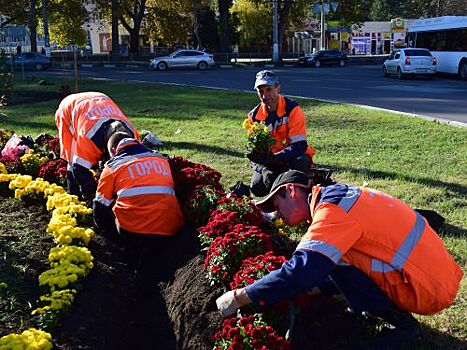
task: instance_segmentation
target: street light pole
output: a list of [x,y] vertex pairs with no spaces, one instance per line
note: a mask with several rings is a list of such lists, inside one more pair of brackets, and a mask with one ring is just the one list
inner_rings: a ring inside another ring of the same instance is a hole
[[273,63],[276,64],[279,62],[279,53],[278,32],[278,17],[277,0],[273,0],[273,48],[272,55]]
[[321,4],[321,25],[320,48],[321,50],[325,50],[325,8],[324,4]]

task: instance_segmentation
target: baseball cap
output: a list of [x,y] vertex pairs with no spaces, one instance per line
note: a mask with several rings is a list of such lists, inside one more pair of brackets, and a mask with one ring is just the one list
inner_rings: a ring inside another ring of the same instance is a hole
[[306,174],[300,171],[296,170],[290,170],[281,174],[276,178],[271,187],[269,194],[260,200],[255,203],[256,207],[260,210],[267,213],[273,212],[276,210],[272,199],[275,194],[283,187],[290,183],[300,187],[307,188],[311,186],[312,182],[310,177]]
[[265,85],[274,85],[279,82],[277,75],[272,71],[270,70],[262,70],[256,74],[256,78],[254,88],[255,90],[258,86]]

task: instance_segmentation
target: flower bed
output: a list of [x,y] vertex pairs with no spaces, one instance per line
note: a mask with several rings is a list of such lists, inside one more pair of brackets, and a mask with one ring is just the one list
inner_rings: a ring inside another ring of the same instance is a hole
[[[73,303],[77,290],[76,286],[78,281],[87,275],[93,266],[93,258],[86,247],[95,232],[85,227],[91,224],[90,218],[91,210],[78,201],[77,197],[66,194],[64,188],[58,185],[64,183],[66,175],[66,162],[58,158],[57,139],[45,136],[32,143],[30,138],[12,136],[16,140],[18,148],[8,147],[9,140],[3,143],[9,152],[3,153],[0,164],[0,190],[24,201],[44,204],[52,214],[47,230],[52,236],[57,246],[51,249],[49,259],[51,268],[40,275],[39,283],[47,292],[39,298],[38,305],[32,312],[38,316],[39,327],[43,330],[52,329],[59,318]],[[171,157],[169,161],[174,177],[176,191],[187,217],[199,230],[199,237],[206,251],[205,267],[208,280],[213,284],[221,285],[227,288],[234,285],[244,285],[252,282],[280,264],[286,258],[274,256],[271,238],[276,232],[277,228],[265,226],[261,220],[261,215],[248,198],[227,197],[220,183],[221,174],[205,165],[194,163],[179,157]],[[268,341],[275,339],[275,348],[286,349],[288,343],[281,337],[257,315],[244,315],[240,323],[248,333],[241,342],[252,346],[260,345],[258,335],[262,334],[263,346],[268,346]],[[19,337],[9,336],[0,339],[10,345]],[[233,338],[225,338],[221,344],[236,344]],[[252,313],[257,311],[253,308],[245,310]],[[12,170],[23,174],[11,174]],[[225,329],[221,329],[219,334],[225,333]],[[264,264],[259,263],[265,258]],[[23,140],[19,145],[18,139]],[[232,321],[225,322],[232,325]]]

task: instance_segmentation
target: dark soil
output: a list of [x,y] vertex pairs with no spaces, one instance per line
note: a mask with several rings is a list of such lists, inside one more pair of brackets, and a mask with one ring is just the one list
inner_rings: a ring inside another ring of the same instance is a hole
[[[216,310],[215,299],[224,292],[209,286],[202,270],[203,259],[195,231],[188,226],[163,249],[150,258],[150,269],[139,270],[129,263],[133,259],[121,243],[113,237],[95,236],[89,247],[94,257],[95,267],[78,287],[78,294],[72,307],[60,320],[57,326],[51,331],[55,344],[55,349],[66,350],[127,350],[179,350],[212,350],[211,337],[223,320]],[[37,324],[37,318],[30,315],[41,292],[38,286],[38,275],[48,268],[47,257],[53,242],[45,231],[51,215],[40,206],[32,205],[13,199],[5,198],[0,196],[0,282],[7,282],[8,288],[0,288],[0,336],[13,332],[18,333]],[[310,304],[296,316],[291,339],[294,350],[323,349],[353,349],[371,334],[376,324],[364,321],[345,311],[346,304],[336,297],[314,296]],[[443,336],[439,336],[418,349],[438,349]]]

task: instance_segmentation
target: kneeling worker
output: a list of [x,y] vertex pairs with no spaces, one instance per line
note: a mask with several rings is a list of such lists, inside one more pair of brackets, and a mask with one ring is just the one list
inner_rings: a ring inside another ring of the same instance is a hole
[[269,129],[276,142],[271,148],[269,155],[248,155],[254,170],[251,181],[251,192],[256,196],[264,196],[268,193],[275,178],[285,170],[294,169],[307,172],[313,164],[313,157],[315,153],[315,149],[308,145],[306,131],[306,119],[303,111],[295,101],[281,95],[281,85],[277,76],[273,71],[264,70],[257,73],[254,87],[261,102],[247,115],[251,125],[255,122],[263,122]]
[[105,164],[104,169],[99,180],[96,196],[93,202],[94,219],[99,232],[111,234],[118,232],[123,238],[138,241],[143,244],[150,241],[162,245],[179,231],[184,223],[184,219],[181,207],[175,194],[174,183],[168,161],[163,155],[148,149],[126,132],[117,132],[110,137],[107,144],[108,150],[111,157]]
[[421,334],[419,323],[410,313],[428,315],[436,313],[450,306],[455,299],[463,273],[444,246],[442,240],[429,225],[424,217],[396,198],[375,190],[342,184],[335,184],[323,187],[311,185],[307,174],[292,170],[278,176],[267,196],[255,205],[264,212],[277,212],[287,225],[294,226],[308,220],[310,226],[289,261],[283,264],[281,268],[270,273],[247,287],[227,292],[217,300],[218,309],[226,316],[234,313],[239,307],[254,302],[273,303],[319,287],[328,277],[347,300],[351,309],[358,313],[366,312],[391,324],[393,328],[383,329],[372,342],[364,347],[369,349],[396,348],[419,338]]

